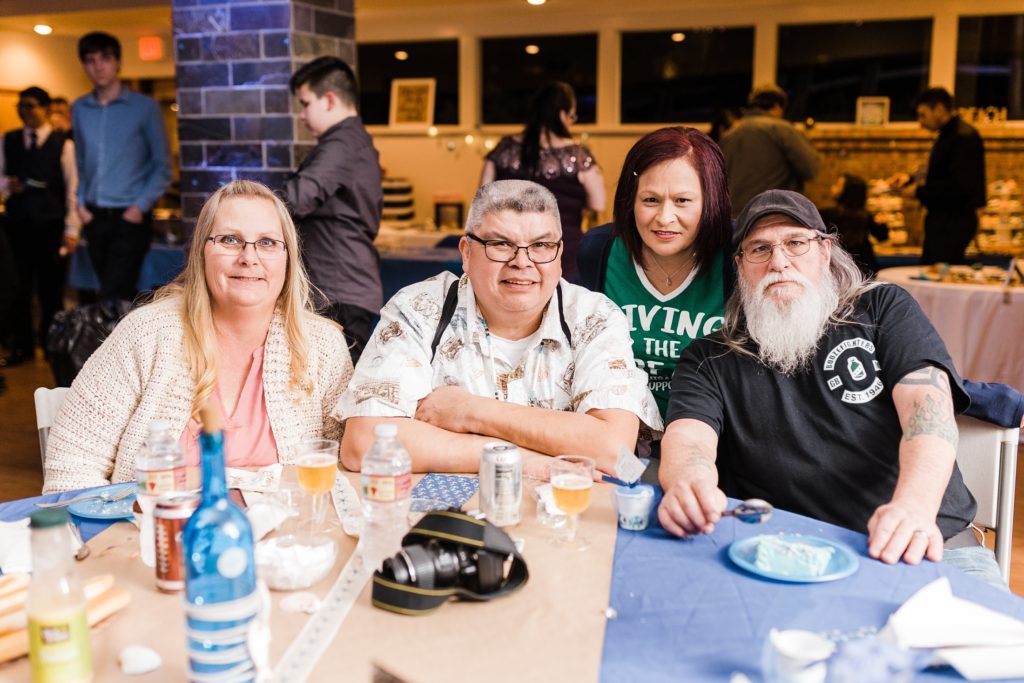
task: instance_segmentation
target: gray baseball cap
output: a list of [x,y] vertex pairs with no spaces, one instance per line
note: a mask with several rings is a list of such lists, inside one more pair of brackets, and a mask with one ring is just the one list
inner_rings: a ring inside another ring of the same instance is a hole
[[747,236],[758,221],[771,214],[782,214],[791,218],[801,226],[827,234],[829,231],[815,205],[805,196],[797,192],[787,190],[776,189],[763,192],[751,199],[738,216],[733,236],[733,242],[737,245]]

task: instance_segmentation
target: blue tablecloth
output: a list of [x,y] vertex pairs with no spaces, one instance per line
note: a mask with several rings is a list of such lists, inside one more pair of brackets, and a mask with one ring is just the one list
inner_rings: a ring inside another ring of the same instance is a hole
[[[756,681],[761,680],[761,655],[770,629],[802,629],[826,633],[855,634],[867,628],[882,628],[890,614],[920,588],[943,575],[949,577],[954,594],[1023,620],[1024,602],[940,563],[886,565],[867,556],[866,535],[783,511],[778,511],[763,525],[746,525],[729,518],[719,523],[712,535],[683,540],[667,535],[652,517],[653,526],[643,532],[618,531],[615,551],[610,603],[618,615],[607,623],[600,679],[608,683],[630,680],[703,682],[727,682],[733,672],[743,672]],[[847,544],[859,557],[860,567],[852,577],[819,584],[794,584],[763,579],[735,566],[726,555],[731,542],[760,534],[784,531],[812,535]],[[953,671],[924,672],[913,680],[963,680]]]
[[[185,248],[181,245],[174,245],[154,243],[145,257],[136,286],[139,291],[151,291],[169,282],[181,272],[185,263]],[[99,289],[100,284],[89,257],[85,242],[71,256],[68,278],[68,288],[84,290]]]

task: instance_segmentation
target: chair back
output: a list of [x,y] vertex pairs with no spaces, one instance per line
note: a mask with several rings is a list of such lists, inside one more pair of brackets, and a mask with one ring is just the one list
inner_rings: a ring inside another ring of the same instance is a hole
[[41,386],[35,390],[34,395],[36,418],[41,458],[45,468],[45,461],[48,433],[69,388],[61,387],[50,389]]
[[1012,530],[1018,441],[1020,434],[1019,428],[1010,429],[962,415],[957,417],[959,440],[956,459],[966,485],[978,502],[975,523],[996,532],[995,555],[1004,579],[1009,580],[1010,562],[1013,534]]

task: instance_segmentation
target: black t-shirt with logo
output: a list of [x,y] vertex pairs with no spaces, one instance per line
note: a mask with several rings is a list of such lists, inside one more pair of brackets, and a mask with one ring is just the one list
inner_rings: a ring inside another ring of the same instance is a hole
[[[754,358],[726,350],[719,331],[688,345],[674,373],[666,424],[681,418],[698,419],[719,433],[718,464],[721,489],[734,498],[763,498],[775,506],[863,532],[875,508],[890,501],[899,475],[899,449],[902,431],[891,393],[896,383],[912,371],[931,365],[947,371],[958,414],[970,403],[942,340],[911,296],[896,285],[882,285],[863,294],[852,317],[855,323],[830,327],[820,342],[811,367],[789,376],[768,369]],[[976,504],[955,465],[936,521],[946,540],[962,530],[974,519]]]

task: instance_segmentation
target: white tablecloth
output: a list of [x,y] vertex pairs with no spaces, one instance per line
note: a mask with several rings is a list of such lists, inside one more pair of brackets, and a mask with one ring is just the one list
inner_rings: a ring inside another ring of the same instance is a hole
[[1009,288],[994,284],[948,283],[912,279],[922,273],[921,267],[901,267],[881,270],[877,275],[877,279],[898,284],[904,288],[916,299],[943,339],[956,367],[963,377],[976,381],[1002,382],[1024,391],[1024,287]]

